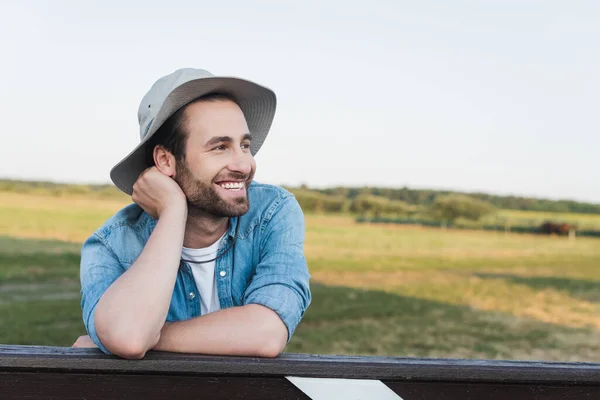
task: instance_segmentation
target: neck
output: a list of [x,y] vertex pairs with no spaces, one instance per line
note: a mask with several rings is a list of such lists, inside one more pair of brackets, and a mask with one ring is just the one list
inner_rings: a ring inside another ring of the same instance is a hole
[[210,215],[198,210],[189,210],[188,212],[183,245],[188,248],[203,248],[208,247],[215,243],[228,229],[228,217],[217,217]]

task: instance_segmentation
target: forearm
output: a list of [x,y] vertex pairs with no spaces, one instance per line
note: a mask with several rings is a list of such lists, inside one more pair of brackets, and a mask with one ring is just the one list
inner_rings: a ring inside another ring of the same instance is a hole
[[107,349],[115,354],[130,358],[140,357],[157,342],[168,311],[179,264],[187,215],[185,209],[179,210],[174,209],[165,212],[160,218],[143,251],[131,267],[108,288],[99,301],[95,313],[95,320],[98,336]]
[[263,306],[255,304],[251,304],[243,306],[225,309],[189,320],[165,324],[158,342],[152,349],[166,351],[204,354],[272,357],[277,356],[283,349],[287,342],[287,328],[275,312]]

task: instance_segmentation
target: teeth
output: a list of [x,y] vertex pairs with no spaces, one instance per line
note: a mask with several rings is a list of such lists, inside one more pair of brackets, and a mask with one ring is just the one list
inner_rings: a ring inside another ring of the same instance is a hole
[[226,183],[219,185],[225,189],[238,190],[244,187],[244,183],[242,182],[238,182],[234,183]]

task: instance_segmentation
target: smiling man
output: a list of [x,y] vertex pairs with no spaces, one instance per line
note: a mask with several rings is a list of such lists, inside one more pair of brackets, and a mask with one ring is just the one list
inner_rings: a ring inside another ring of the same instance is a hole
[[182,69],[158,80],[142,100],[138,111],[141,143],[111,170],[111,178],[118,188],[132,196],[133,203],[118,212],[87,239],[82,248],[80,273],[83,318],[88,334],[79,338],[73,347],[98,347],[106,353],[130,359],[142,359],[148,350],[210,354],[273,357],[279,354],[288,342],[310,303],[309,275],[304,254],[304,219],[301,209],[292,194],[279,187],[252,182],[256,167],[254,156],[264,142],[275,114],[276,96],[271,90],[243,79],[217,77],[204,70]]

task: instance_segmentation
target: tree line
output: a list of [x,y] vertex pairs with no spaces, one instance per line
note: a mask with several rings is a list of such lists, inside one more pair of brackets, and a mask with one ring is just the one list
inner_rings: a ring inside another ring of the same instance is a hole
[[400,218],[413,217],[427,218],[451,223],[460,218],[472,221],[477,221],[483,216],[493,212],[497,209],[491,203],[461,194],[438,195],[431,204],[423,205],[416,205],[400,200],[391,199],[365,191],[352,198],[339,194],[326,194],[305,188],[288,188],[295,196],[304,212],[315,212],[344,213],[348,212],[365,217],[391,217]]
[[[470,193],[438,190],[401,188],[361,187],[337,187],[322,189],[312,189],[317,193],[345,198],[351,201],[359,195],[372,195],[395,201],[400,201],[413,206],[431,206],[439,196],[462,195],[488,203],[499,209],[552,212],[600,214],[600,204],[581,202],[570,200],[555,200],[514,196],[504,196],[485,193]],[[308,189],[305,185],[299,189]]]
[[[570,200],[555,200],[513,196],[503,196],[484,193],[469,193],[424,189],[365,187],[337,187],[321,189],[311,188],[304,185],[298,187],[285,187],[295,194],[305,211],[328,212],[344,212],[398,215],[414,214],[420,209],[430,209],[434,204],[450,197],[454,202],[475,201],[486,203],[486,207],[514,210],[574,213],[600,214],[600,204],[581,202]],[[111,184],[70,184],[49,182],[0,179],[0,191],[43,193],[58,196],[75,194],[99,197],[113,197],[122,198],[127,197]],[[458,201],[457,196],[463,199]]]

